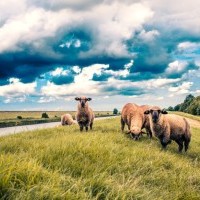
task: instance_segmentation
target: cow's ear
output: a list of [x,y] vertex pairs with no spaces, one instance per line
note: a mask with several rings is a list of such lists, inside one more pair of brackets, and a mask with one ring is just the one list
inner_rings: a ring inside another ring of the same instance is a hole
[[78,101],[81,99],[78,97],[76,97],[75,100]]
[[151,111],[147,110],[143,113],[145,114],[149,114],[150,112]]
[[168,112],[164,109],[160,112],[163,114],[168,114]]
[[87,101],[91,101],[93,99],[91,98],[87,98]]

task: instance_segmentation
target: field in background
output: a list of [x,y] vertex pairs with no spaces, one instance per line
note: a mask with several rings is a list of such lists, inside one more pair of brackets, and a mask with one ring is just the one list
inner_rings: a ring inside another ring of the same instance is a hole
[[200,123],[200,116],[190,114],[182,112],[174,111],[173,112],[169,112],[171,113],[179,115],[185,117],[195,120],[199,121]]
[[[22,125],[28,125],[41,123],[56,122],[60,121],[61,114],[62,115],[66,113],[70,113],[74,118],[75,114],[75,111],[0,111],[0,128],[7,127]],[[113,112],[111,111],[95,111],[96,118],[97,117],[112,116]],[[49,118],[41,118],[43,112],[45,112],[48,114]],[[23,118],[21,119],[17,119],[17,116],[21,116]]]
[[[0,120],[11,119],[16,119],[18,115],[19,116],[22,116],[22,118],[41,118],[42,113],[46,112],[48,114],[49,118],[54,118],[55,116],[60,117],[62,117],[60,116],[66,113],[69,113],[73,115],[73,116],[75,115],[75,111],[0,111]],[[112,113],[112,111],[95,111],[95,113],[97,116],[100,115],[111,115]]]
[[192,128],[192,142],[188,152],[180,154],[177,151],[177,146],[174,142],[168,146],[167,150],[163,151],[157,139],[149,140],[145,134],[140,141],[134,141],[121,133],[120,128],[119,117],[114,119],[108,119],[94,122],[94,130],[88,133],[80,133],[77,125],[66,127],[60,127],[3,137],[0,138],[0,199],[97,199],[101,200],[106,199],[134,199],[149,200],[156,199],[160,200],[171,199],[200,199],[200,129]]

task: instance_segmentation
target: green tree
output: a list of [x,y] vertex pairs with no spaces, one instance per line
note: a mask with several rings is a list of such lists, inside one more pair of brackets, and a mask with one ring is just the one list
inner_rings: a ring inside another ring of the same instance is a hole
[[171,106],[166,110],[171,111],[173,111],[174,110],[172,106]]
[[179,104],[174,107],[174,111],[179,111],[180,109],[180,104]]
[[116,108],[113,109],[113,114],[117,115],[118,113],[118,109]]
[[[194,97],[194,96],[190,94],[188,95],[187,95],[183,103],[179,104],[174,107],[174,111],[180,111],[189,113],[195,115],[200,115],[200,96]],[[168,110],[172,108],[170,106]]]
[[200,96],[199,96],[195,98],[194,98],[190,104],[187,109],[187,112],[194,115],[199,115],[200,103]]
[[187,112],[189,113],[188,108],[189,107],[191,103],[195,98],[193,95],[189,94],[190,95],[187,95],[184,101],[181,105],[180,107],[180,111]]
[[45,112],[44,114],[43,112],[41,118],[49,118],[48,114]]

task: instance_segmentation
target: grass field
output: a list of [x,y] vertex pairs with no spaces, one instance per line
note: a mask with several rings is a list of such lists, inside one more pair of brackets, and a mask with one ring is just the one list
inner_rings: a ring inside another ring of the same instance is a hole
[[185,117],[196,120],[200,122],[200,116],[192,115],[187,113],[181,112],[169,112],[172,113]]
[[[16,126],[27,125],[35,124],[52,122],[56,122],[60,121],[61,114],[62,115],[66,113],[70,113],[75,119],[75,111],[0,111],[0,128]],[[110,116],[113,114],[112,111],[95,111],[95,116],[98,117]],[[45,112],[48,114],[49,118],[42,118],[41,120],[42,113],[43,113]],[[17,116],[21,116],[23,118],[21,119],[17,119]]]
[[[69,113],[74,116],[75,115],[75,111],[0,111],[0,120],[15,119],[18,117],[16,116],[22,116],[22,118],[32,118],[37,119],[41,118],[42,114],[42,113],[46,112],[48,114],[49,118],[54,118],[55,116],[60,117],[62,117],[60,116],[66,113]],[[95,115],[108,115],[112,114],[112,111],[95,111]]]
[[125,199],[174,200],[187,200],[200,199],[200,129],[192,128],[192,140],[189,152],[180,154],[177,151],[177,145],[173,143],[169,145],[166,151],[161,150],[159,142],[155,139],[149,140],[146,135],[139,141],[134,141],[120,132],[120,127],[119,118],[96,121],[94,126],[94,130],[88,133],[80,133],[77,125],[69,127],[58,127],[56,128],[24,133],[0,138],[0,199],[70,199],[97,199],[101,200],[106,199]]

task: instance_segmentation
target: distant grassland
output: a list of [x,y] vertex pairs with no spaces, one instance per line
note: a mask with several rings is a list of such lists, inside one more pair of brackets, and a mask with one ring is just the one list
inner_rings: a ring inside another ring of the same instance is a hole
[[[62,117],[60,116],[66,113],[69,113],[73,115],[74,116],[76,112],[77,111],[0,111],[0,120],[11,119],[16,119],[18,115],[19,116],[22,116],[22,118],[41,118],[42,113],[46,112],[48,114],[49,118],[54,118],[55,116],[60,117]],[[98,113],[100,115],[105,115],[110,114],[108,115],[112,114],[112,111],[95,111],[95,113],[98,117]]]
[[182,112],[174,111],[173,112],[169,112],[171,113],[179,115],[184,117],[188,117],[188,118],[196,120],[200,122],[200,116],[190,114]]
[[[7,127],[23,125],[28,125],[41,123],[56,122],[60,121],[61,114],[62,115],[66,113],[70,113],[75,119],[75,111],[0,111],[0,128]],[[112,115],[112,111],[95,111],[96,118],[97,117],[110,116]],[[42,114],[42,113],[46,112],[48,114],[49,118],[41,118]],[[21,116],[23,118],[21,119],[17,119],[17,116]]]
[[94,130],[87,133],[80,133],[77,125],[66,127],[60,127],[24,133],[0,138],[0,199],[31,199],[73,199],[82,200],[87,199],[96,200],[111,199],[109,200],[120,199],[129,200],[129,199],[152,200],[189,200],[200,199],[200,129],[192,128],[192,141],[188,152],[180,154],[177,151],[177,146],[174,142],[168,146],[167,150],[163,151],[157,139],[149,140],[145,134],[140,141],[134,141],[120,132],[120,117],[113,119],[102,120],[94,122]]

